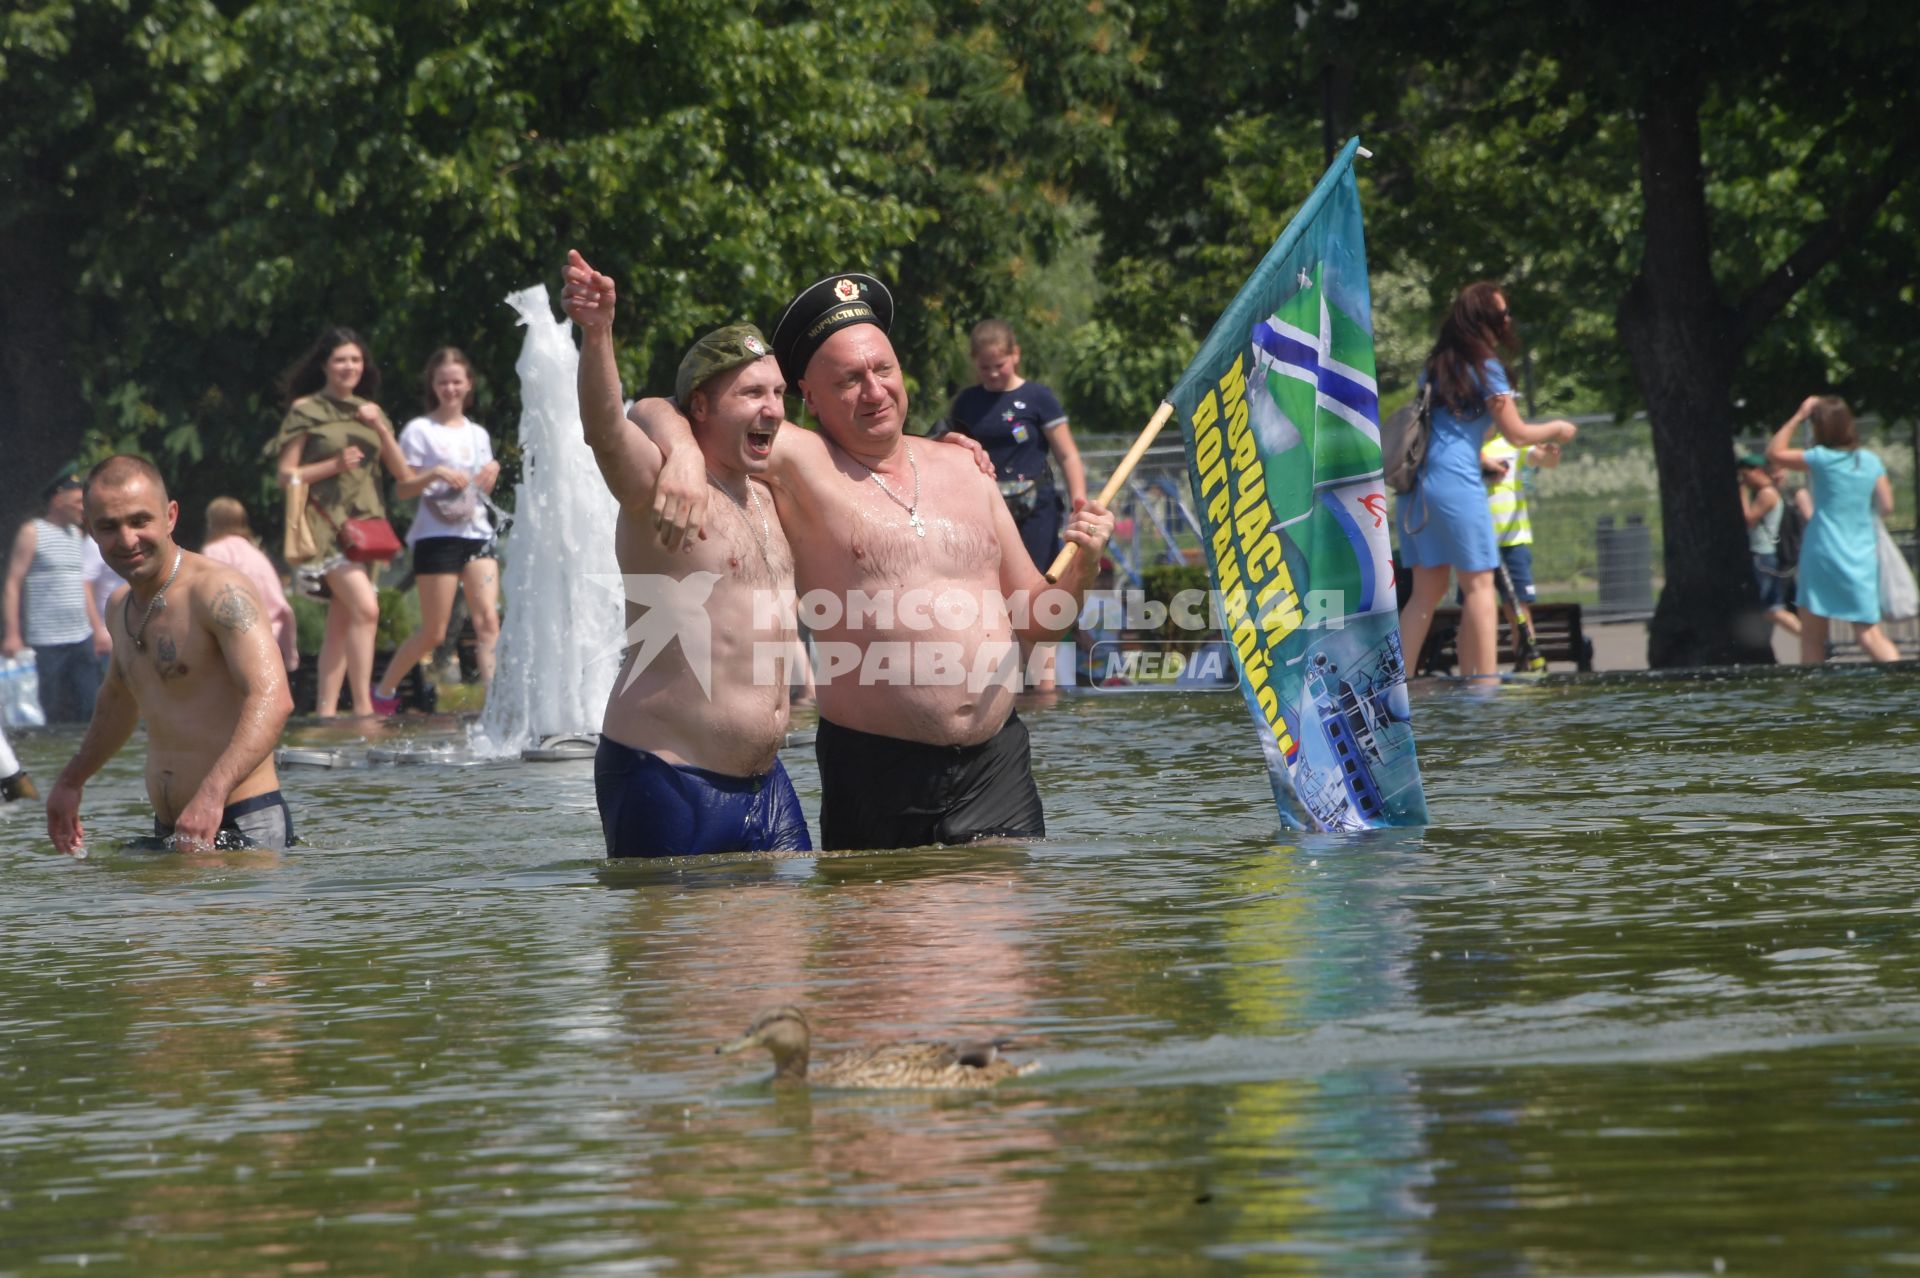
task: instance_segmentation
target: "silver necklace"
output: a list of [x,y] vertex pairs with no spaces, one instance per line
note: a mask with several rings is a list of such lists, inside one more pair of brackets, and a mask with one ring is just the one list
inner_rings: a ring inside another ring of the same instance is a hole
[[[709,481],[732,501],[744,512],[750,505],[760,524],[760,532],[755,536],[766,562],[771,563],[770,547],[771,535],[770,523],[758,496],[757,489],[751,480],[747,480],[748,501],[743,503],[709,474]],[[748,531],[753,531],[751,522]]]
[[849,452],[850,457],[868,470],[873,480],[890,499],[907,511],[910,525],[920,539],[926,537],[926,524],[917,509],[920,498],[920,478],[910,442],[905,445],[906,457],[913,476],[914,488],[911,502],[904,499],[887,484],[877,469]]
[[[166,607],[165,594],[176,578],[183,559],[183,551],[176,547],[176,555],[170,572],[165,582],[149,603],[139,627],[132,637],[135,649],[145,651],[145,634],[155,614]],[[123,606],[123,622],[130,623],[130,615],[126,614],[133,598],[130,590],[126,602]]]

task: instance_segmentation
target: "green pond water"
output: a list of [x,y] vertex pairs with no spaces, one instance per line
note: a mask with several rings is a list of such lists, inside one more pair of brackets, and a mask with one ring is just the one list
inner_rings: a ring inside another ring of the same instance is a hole
[[[1281,836],[1237,697],[1085,697],[1027,710],[1052,837],[1042,845],[612,866],[599,857],[589,764],[288,769],[304,849],[190,858],[110,847],[146,827],[132,750],[88,790],[92,856],[69,862],[46,847],[37,809],[0,813],[0,1274],[1139,1275],[1262,1274],[1876,1274],[1920,1271],[1920,675],[1859,671],[1713,682],[1598,681],[1415,694],[1434,828],[1359,838]],[[765,1006],[808,1008],[822,1049],[900,1036],[1009,1033],[1046,1069],[989,1094],[774,1092],[765,1060],[711,1054]],[[42,732],[15,743],[45,782],[76,739]],[[788,759],[811,817],[818,789],[809,752]],[[338,741],[307,725],[293,743]]]

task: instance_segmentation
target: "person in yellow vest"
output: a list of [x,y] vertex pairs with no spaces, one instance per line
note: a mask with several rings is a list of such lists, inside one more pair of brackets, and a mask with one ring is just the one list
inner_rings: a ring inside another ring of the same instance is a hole
[[1531,627],[1521,627],[1521,617],[1529,611],[1536,597],[1531,550],[1533,538],[1523,480],[1526,467],[1547,468],[1559,465],[1560,447],[1555,443],[1536,444],[1523,451],[1496,432],[1481,450],[1481,468],[1488,490],[1489,505],[1503,572],[1496,574],[1495,583],[1509,624],[1516,633],[1517,670],[1545,670],[1545,660],[1530,648]]

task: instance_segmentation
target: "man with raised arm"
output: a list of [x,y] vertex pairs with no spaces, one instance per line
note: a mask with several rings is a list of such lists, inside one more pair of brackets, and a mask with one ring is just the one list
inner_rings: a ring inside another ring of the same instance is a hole
[[171,537],[179,514],[158,471],[143,458],[119,454],[94,466],[84,485],[87,527],[110,567],[129,584],[113,596],[106,621],[112,636],[111,658],[84,741],[48,792],[48,832],[58,850],[72,854],[85,849],[79,812],[84,784],[124,745],[143,718],[147,728],[146,786],[155,814],[155,834],[183,850],[231,846],[288,847],[293,837],[291,815],[279,788],[271,755],[292,708],[282,660],[253,588],[242,573],[177,546]]
[[603,477],[619,504],[615,551],[627,591],[628,648],[608,701],[595,763],[595,788],[609,857],[811,849],[809,832],[788,775],[777,757],[789,723],[788,663],[796,649],[792,553],[762,481],[784,413],[784,379],[760,332],[749,324],[732,324],[701,337],[681,361],[674,400],[693,422],[687,456],[701,486],[717,494],[705,535],[669,549],[653,535],[652,510],[662,463],[661,449],[625,419],[612,335],[616,283],[571,251],[565,271],[564,310],[584,331],[578,378],[582,425]]
[[[1068,631],[1112,529],[1112,516],[1097,503],[1077,501],[1064,535],[1080,549],[1061,584],[1051,587],[1031,559],[995,482],[979,471],[970,452],[905,436],[908,395],[889,336],[894,304],[885,286],[872,276],[848,272],[817,281],[790,302],[772,335],[781,370],[822,426],[820,434],[783,423],[767,482],[795,550],[795,569],[815,643],[820,721],[815,745],[822,779],[821,842],[828,849],[892,848],[1044,834],[1043,808],[1031,775],[1028,735],[1013,706],[1020,679],[1018,640],[1048,641]],[[654,509],[670,540],[701,524],[704,498],[686,424],[666,400],[646,400],[632,414],[669,454]]]

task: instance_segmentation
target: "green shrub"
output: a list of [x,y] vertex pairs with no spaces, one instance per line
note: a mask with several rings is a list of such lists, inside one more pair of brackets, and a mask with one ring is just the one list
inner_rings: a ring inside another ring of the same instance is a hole
[[327,611],[325,604],[295,593],[290,600],[295,621],[298,651],[305,654],[317,654],[324,639]]
[[[1146,600],[1169,604],[1179,592],[1191,590],[1207,592],[1211,584],[1205,563],[1179,565],[1162,563],[1149,565],[1142,570],[1142,589]],[[1153,637],[1164,639],[1194,639],[1206,637],[1177,628],[1171,615],[1153,631]]]
[[397,649],[421,624],[417,598],[412,591],[405,592],[385,587],[378,589],[379,620],[375,643],[376,651],[386,652]]

